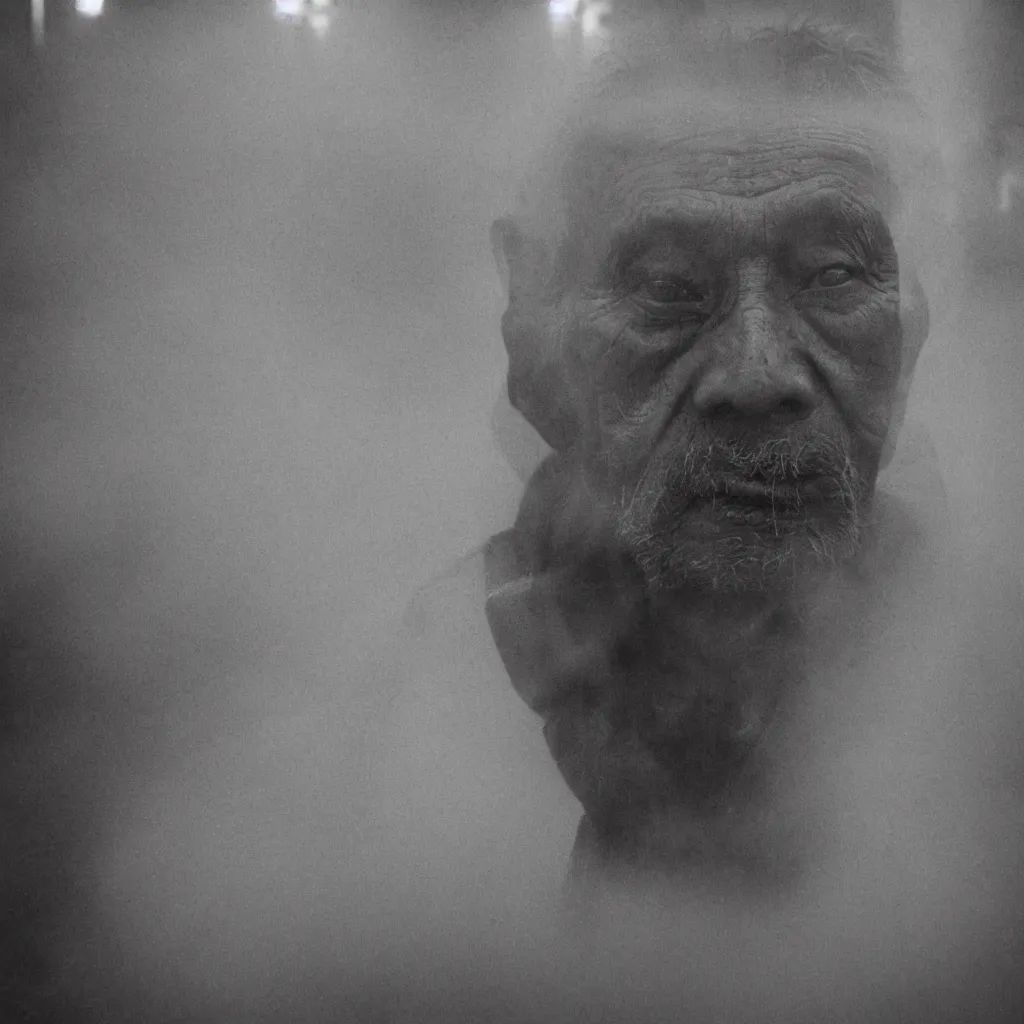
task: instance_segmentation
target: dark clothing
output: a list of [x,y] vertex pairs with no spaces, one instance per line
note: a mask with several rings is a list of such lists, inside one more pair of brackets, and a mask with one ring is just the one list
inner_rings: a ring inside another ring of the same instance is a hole
[[[682,692],[704,669],[700,656],[662,650],[662,633],[636,569],[591,532],[596,529],[564,456],[552,454],[530,479],[514,527],[491,538],[485,549],[487,621],[502,662],[518,695],[542,720],[547,746],[564,779],[584,809],[570,868],[570,887],[594,868],[622,865],[671,870],[651,844],[636,839],[637,823],[681,804],[711,818],[750,799],[756,780],[751,761],[761,736],[744,733],[740,710],[727,707],[714,711],[689,733],[674,734],[670,745],[652,740],[649,706],[663,692]],[[880,491],[876,497],[872,528],[858,561],[840,571],[837,586],[847,615],[829,642],[837,653],[845,642],[856,643],[883,597],[891,574],[920,547],[922,509],[943,505],[941,488],[928,441],[911,436],[888,477],[901,498]],[[773,635],[781,654],[766,650],[759,669],[773,687],[769,673],[777,673],[779,692],[799,686],[803,665],[787,652],[807,642],[799,635],[805,624],[781,612]],[[660,691],[659,678],[669,679]]]

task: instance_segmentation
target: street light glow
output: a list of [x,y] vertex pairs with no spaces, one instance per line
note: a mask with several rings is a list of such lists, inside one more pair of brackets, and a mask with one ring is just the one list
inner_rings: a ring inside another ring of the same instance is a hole
[[325,38],[329,31],[331,22],[330,15],[321,10],[317,10],[310,13],[307,20],[311,28],[318,38]]
[[335,8],[334,0],[274,0],[274,19],[282,23],[293,26],[308,25],[319,39],[325,37],[329,32]]
[[303,0],[275,0],[274,7],[274,19],[287,23],[295,24],[301,22],[303,18],[303,12],[304,5]]
[[31,0],[31,14],[33,42],[37,45],[42,45],[45,29],[45,0]]

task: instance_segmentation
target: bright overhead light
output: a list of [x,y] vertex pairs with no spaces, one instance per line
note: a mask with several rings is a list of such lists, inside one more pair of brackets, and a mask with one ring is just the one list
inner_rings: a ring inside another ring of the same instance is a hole
[[96,17],[102,14],[104,6],[104,0],[75,0],[75,8],[78,13],[85,17]]
[[315,35],[321,38],[327,35],[331,26],[335,5],[334,0],[274,0],[274,16],[277,21],[294,26],[309,25]]
[[608,0],[597,0],[597,2],[588,4],[584,10],[581,19],[582,32],[586,36],[606,34],[606,28],[605,21],[611,13],[611,6]]
[[45,0],[31,0],[31,14],[33,43],[40,46],[43,42],[45,31]]
[[288,23],[295,23],[299,22],[303,19],[304,9],[304,5],[303,0],[275,0],[274,7],[274,16],[277,20]]
[[329,15],[322,10],[312,12],[308,16],[308,22],[314,33],[320,38],[324,38],[327,34],[330,28],[331,19]]

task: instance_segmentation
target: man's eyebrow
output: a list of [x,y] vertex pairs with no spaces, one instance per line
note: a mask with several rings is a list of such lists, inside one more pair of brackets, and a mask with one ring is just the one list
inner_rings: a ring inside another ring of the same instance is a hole
[[[665,241],[694,252],[705,251],[713,246],[721,234],[713,228],[721,216],[720,211],[702,210],[695,204],[690,210],[660,210],[640,212],[613,228],[608,251],[608,269],[620,268],[661,242]],[[808,197],[788,204],[781,222],[783,234],[790,231],[804,233],[813,225],[824,234],[832,233],[860,243],[873,250],[886,248],[892,241],[887,221],[882,211],[872,203],[860,202],[842,194]]]
[[618,265],[637,257],[660,241],[668,241],[695,250],[703,248],[709,244],[713,237],[714,213],[694,210],[692,212],[674,211],[670,212],[662,211],[642,213],[614,228],[608,250],[610,259]]
[[881,248],[891,244],[891,233],[884,213],[875,204],[856,201],[847,196],[841,198],[818,196],[810,200],[792,205],[785,214],[782,222],[784,231],[788,229],[807,230],[808,226],[819,228],[824,233],[833,233],[849,236],[874,248]]

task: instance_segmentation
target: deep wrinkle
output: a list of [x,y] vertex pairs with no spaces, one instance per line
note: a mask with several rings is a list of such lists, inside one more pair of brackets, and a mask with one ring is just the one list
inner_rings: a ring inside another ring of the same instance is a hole
[[[605,265],[617,268],[610,286],[621,301],[629,300],[630,276],[642,276],[635,268],[649,260],[651,274],[678,272],[706,293],[700,302],[681,304],[660,320],[645,307],[641,325],[617,332],[616,341],[628,343],[630,336],[665,336],[665,358],[672,364],[700,343],[701,336],[717,328],[732,311],[746,305],[761,310],[784,280],[784,291],[769,303],[790,323],[793,344],[810,354],[804,359],[851,435],[856,425],[850,421],[830,382],[830,374],[844,376],[835,360],[827,373],[817,359],[828,360],[832,332],[822,326],[822,318],[850,315],[862,305],[855,292],[861,285],[871,287],[882,302],[886,281],[874,279],[880,267],[890,287],[897,273],[893,244],[881,212],[870,202],[845,189],[821,188],[816,181],[803,181],[777,190],[767,199],[723,199],[732,231],[723,234],[710,256],[700,250],[700,240],[713,238],[713,227],[721,218],[721,207],[712,219],[703,213],[711,203],[701,203],[701,214],[690,220],[677,209],[645,211],[634,226],[620,234]],[[839,261],[853,262],[856,280],[832,289],[811,290],[802,300],[799,294],[820,266]],[[665,420],[650,449],[655,454],[690,396],[688,388],[677,395],[674,414]],[[737,232],[735,225],[749,223],[759,208],[763,223],[772,223],[771,237],[759,241],[749,232]],[[616,394],[616,407],[623,419],[635,422],[642,418],[638,411],[627,411]],[[771,255],[757,256],[758,249]]]
[[[636,260],[660,245],[691,260],[696,268],[709,257],[722,259],[742,241],[738,226],[760,220],[766,248],[778,247],[780,237],[789,249],[820,239],[822,243],[833,243],[846,232],[880,255],[894,246],[881,209],[849,188],[821,176],[810,181],[792,183],[755,197],[726,196],[704,190],[680,190],[667,202],[635,202],[627,196],[616,202],[627,213],[613,224],[608,242],[607,255],[600,262],[599,278],[614,279],[631,260]],[[721,232],[722,221],[727,216],[730,230]],[[651,189],[643,189],[643,195],[649,198]]]

